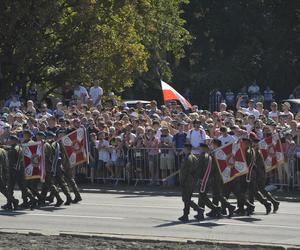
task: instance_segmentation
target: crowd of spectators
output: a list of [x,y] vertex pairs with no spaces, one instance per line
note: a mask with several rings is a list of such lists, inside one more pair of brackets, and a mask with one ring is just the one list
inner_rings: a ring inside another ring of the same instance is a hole
[[[74,88],[70,83],[66,83],[63,89],[62,98],[51,108],[44,102],[38,103],[35,89],[31,88],[29,98],[24,104],[15,96],[6,102],[1,111],[0,134],[0,143],[5,145],[10,134],[16,134],[22,142],[24,129],[29,130],[34,138],[38,131],[57,133],[61,129],[71,131],[82,126],[86,128],[89,136],[90,160],[92,179],[100,173],[105,173],[108,178],[119,178],[125,175],[128,168],[132,177],[149,180],[153,184],[172,173],[178,168],[181,152],[186,141],[190,142],[196,155],[200,153],[200,142],[209,144],[212,139],[217,138],[225,145],[241,137],[247,136],[251,133],[255,133],[259,139],[263,139],[266,134],[282,131],[284,135],[284,145],[289,148],[294,148],[300,144],[300,114],[293,114],[290,110],[290,105],[287,101],[281,104],[271,101],[269,109],[265,109],[265,103],[254,99],[245,99],[245,95],[240,95],[235,103],[236,112],[228,108],[228,103],[223,102],[212,112],[200,109],[195,104],[190,111],[185,111],[181,105],[174,100],[163,105],[159,106],[155,100],[145,105],[138,101],[135,106],[129,107],[118,101],[112,92],[105,96],[99,81],[95,81],[93,85],[89,90],[82,85],[78,85]],[[297,159],[292,163],[288,160],[278,168],[278,175],[279,181],[290,178],[290,170],[296,166]],[[298,168],[295,177],[300,185],[300,172]],[[250,90],[256,92],[254,85]]]

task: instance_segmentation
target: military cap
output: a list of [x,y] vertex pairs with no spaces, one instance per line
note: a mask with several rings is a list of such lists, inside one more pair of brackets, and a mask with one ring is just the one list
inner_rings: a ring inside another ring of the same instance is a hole
[[10,135],[9,138],[9,140],[14,141],[19,141],[19,138],[15,135]]
[[205,148],[209,148],[207,144],[205,143],[200,143],[200,147]]
[[191,143],[186,142],[185,144],[184,142],[184,148],[188,148],[191,149],[192,147]]
[[31,131],[29,129],[25,129],[24,131],[23,129],[23,134],[27,134],[31,136],[33,135]]
[[47,131],[46,134],[47,137],[54,137],[57,135],[55,133],[51,131]]
[[46,137],[46,135],[43,131],[40,131],[36,134],[37,136]]
[[56,135],[63,134],[67,134],[67,130],[63,129],[58,129],[56,133]]
[[217,139],[213,139],[212,142],[214,144],[218,146],[219,148],[222,144],[221,140]]

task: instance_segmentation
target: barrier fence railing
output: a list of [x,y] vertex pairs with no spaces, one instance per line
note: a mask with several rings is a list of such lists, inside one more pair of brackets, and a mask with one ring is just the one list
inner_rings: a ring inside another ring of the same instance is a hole
[[[171,175],[177,171],[180,167],[180,163],[182,156],[175,148],[131,148],[121,156],[113,160],[109,160],[105,161],[101,160],[97,160],[96,163],[84,164],[77,167],[76,172],[76,176],[80,175],[91,181],[92,183],[96,182],[113,183],[117,184],[120,182],[137,185],[138,183],[143,184],[166,185],[175,185],[179,184],[177,175],[175,175],[171,178],[168,178],[166,182],[163,181],[166,177]],[[280,189],[293,190],[295,189],[300,190],[300,153],[292,152],[287,154],[284,162],[280,164],[277,168],[267,173],[267,185],[275,185]]]

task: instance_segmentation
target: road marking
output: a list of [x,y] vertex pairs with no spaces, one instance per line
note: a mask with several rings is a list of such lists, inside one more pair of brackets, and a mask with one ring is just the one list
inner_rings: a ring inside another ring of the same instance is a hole
[[[244,223],[240,223],[220,222],[215,222],[215,224],[222,225],[238,226],[247,227],[260,227],[277,228],[294,229],[300,230],[300,227],[298,226],[291,226],[279,225],[263,224],[247,224],[246,221],[244,225]],[[203,222],[205,222],[204,220]],[[201,222],[200,223],[201,225]]]
[[[125,207],[143,208],[149,208],[166,209],[181,209],[181,204],[180,204],[177,206],[168,206],[168,207],[156,205],[157,206],[151,205],[147,205],[129,204],[122,204],[104,203],[99,204],[97,203],[79,203],[80,205],[95,206],[108,206]],[[294,213],[282,212],[280,209],[277,213],[277,214],[288,215],[300,215],[300,213]],[[266,211],[264,210],[258,209],[260,210],[255,210],[258,212],[263,213]]]
[[[97,216],[91,216],[79,215],[61,214],[51,214],[37,213],[31,212],[29,213],[25,213],[21,215],[24,216],[33,216],[50,217],[60,217],[77,218],[95,219],[103,219],[118,220],[122,220],[126,218],[119,217],[115,217]],[[16,212],[1,212],[0,210],[0,215],[9,215],[13,216],[14,215],[18,215],[18,213]]]

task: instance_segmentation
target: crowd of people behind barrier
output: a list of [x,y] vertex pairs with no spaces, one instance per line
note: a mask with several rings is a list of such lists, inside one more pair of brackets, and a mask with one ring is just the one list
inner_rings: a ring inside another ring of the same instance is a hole
[[16,135],[22,143],[24,130],[31,132],[34,140],[39,131],[57,133],[61,130],[70,131],[82,126],[86,127],[89,137],[90,162],[88,166],[79,166],[77,172],[83,173],[94,182],[110,180],[118,180],[140,182],[154,185],[169,184],[176,184],[176,177],[168,179],[168,183],[161,181],[178,170],[182,152],[185,142],[189,141],[192,146],[192,152],[196,155],[200,153],[200,144],[205,143],[209,144],[212,139],[217,138],[221,141],[223,145],[242,137],[248,136],[250,132],[255,133],[259,139],[263,139],[266,134],[284,130],[285,161],[269,177],[269,182],[277,185],[281,188],[286,187],[300,187],[300,169],[297,150],[300,143],[300,113],[294,114],[290,112],[290,105],[287,101],[280,105],[274,101],[270,102],[270,109],[265,109],[264,104],[249,98],[244,108],[245,97],[241,94],[236,103],[236,112],[229,110],[226,103],[221,102],[215,113],[199,109],[195,104],[190,111],[184,110],[175,100],[159,107],[154,100],[145,105],[139,101],[131,107],[118,103],[114,94],[110,92],[103,102],[103,91],[99,84],[97,80],[89,91],[83,85],[77,85],[74,89],[67,83],[64,87],[61,100],[56,103],[55,108],[49,108],[46,103],[38,103],[34,89],[32,89],[28,100],[24,103],[18,100],[14,94],[11,99],[7,100],[1,112],[0,133],[0,144],[6,144],[11,134]]

